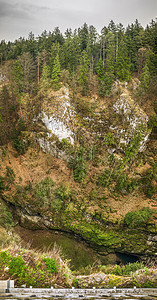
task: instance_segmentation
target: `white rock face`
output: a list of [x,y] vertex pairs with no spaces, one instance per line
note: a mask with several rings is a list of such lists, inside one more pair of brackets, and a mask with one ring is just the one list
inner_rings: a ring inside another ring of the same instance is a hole
[[[48,131],[45,138],[41,137],[38,139],[40,146],[44,151],[49,153],[57,157],[63,158],[65,154],[62,150],[58,149],[56,143],[55,138],[50,138],[54,135],[60,142],[63,139],[67,139],[73,146],[76,139],[76,133],[79,128],[79,124],[78,120],[77,113],[72,105],[70,100],[68,88],[64,87],[54,96],[50,102],[46,103],[45,108],[43,112],[39,117],[45,125]],[[116,140],[116,144],[112,150],[109,146],[108,152],[112,154],[118,150],[123,151],[124,153],[130,142],[134,138],[135,134],[139,134],[140,138],[139,151],[144,151],[146,143],[149,137],[149,133],[147,125],[148,119],[147,115],[131,97],[128,90],[127,84],[122,84],[118,82],[116,88],[120,89],[121,93],[117,100],[113,105],[113,109],[115,114],[111,114],[110,125],[108,128],[113,134]],[[86,116],[86,117],[79,115],[83,120],[88,122],[91,126],[88,126],[88,135],[86,127],[81,127],[82,131],[86,138],[88,144],[88,138],[91,142],[91,138],[95,139],[95,137],[99,135],[99,132],[95,131],[94,126],[95,118]],[[105,129],[106,125],[105,120],[100,118],[97,122],[102,123],[102,128],[101,137],[103,134],[103,126]],[[114,115],[116,114],[119,117],[114,119]],[[104,140],[106,135],[106,131],[104,131]],[[97,112],[93,115],[96,116]],[[101,106],[99,109],[101,110]]]
[[[114,110],[117,114],[121,115],[123,120],[122,124],[117,124],[118,128],[109,128],[113,130],[116,137],[119,137],[119,145],[127,147],[127,146],[132,138],[134,137],[135,133],[140,133],[142,137],[142,141],[140,143],[139,151],[143,151],[145,148],[146,141],[148,140],[149,135],[148,126],[147,128],[148,117],[144,111],[139,107],[129,95],[128,93],[122,93],[119,98],[113,106]],[[120,127],[124,127],[121,130]]]
[[43,114],[42,120],[46,127],[49,131],[48,136],[51,137],[53,133],[54,134],[57,136],[60,141],[64,138],[69,139],[72,145],[74,142],[73,135],[72,131],[68,128],[66,126],[62,121],[56,119],[55,120],[53,116],[48,117],[44,111]]
[[51,136],[54,135],[58,138],[59,141],[62,141],[62,139],[67,139],[73,146],[74,142],[74,134],[68,125],[74,118],[75,114],[70,102],[69,92],[67,88],[63,87],[65,88],[62,91],[62,95],[56,98],[58,109],[54,110],[54,111],[51,115],[48,110],[48,112],[43,111],[40,115],[39,117],[45,125],[48,131],[47,136],[47,138],[39,138],[38,141],[43,151],[51,154],[57,157],[63,158],[64,156],[64,152],[60,150],[56,147],[56,145],[55,141],[50,141]]
[[63,96],[60,96],[59,99],[63,99],[62,100],[60,104],[59,111],[58,111],[50,116],[48,116],[44,111],[43,113],[42,120],[46,127],[49,131],[48,135],[49,137],[53,135],[51,134],[55,134],[58,138],[60,141],[64,138],[69,139],[72,145],[74,142],[73,134],[67,124],[72,116],[73,118],[74,113],[71,107],[68,89],[64,87],[64,92]]

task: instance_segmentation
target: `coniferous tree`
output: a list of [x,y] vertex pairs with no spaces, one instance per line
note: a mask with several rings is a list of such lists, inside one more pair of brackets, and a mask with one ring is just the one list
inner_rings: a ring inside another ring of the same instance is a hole
[[110,32],[109,32],[106,37],[107,41],[106,51],[107,51],[105,63],[105,73],[104,80],[101,81],[101,95],[109,94],[111,90],[113,82],[114,82],[115,74],[114,76],[115,62],[115,52],[114,35]]
[[41,77],[40,81],[40,85],[43,90],[45,90],[49,89],[51,85],[50,78],[50,69],[48,65],[46,63],[43,68]]
[[72,35],[72,32],[66,31],[67,38],[66,39],[64,44],[62,48],[63,49],[64,57],[64,68],[68,69],[69,73],[73,74],[71,73],[75,70],[76,70],[80,56],[80,52],[81,54],[79,39],[77,34],[75,31]]
[[105,75],[104,64],[101,56],[99,59],[99,60],[96,70],[97,72],[98,80],[104,80],[104,73]]
[[79,30],[78,37],[79,35],[81,49],[82,51],[86,49],[88,44],[88,36],[89,34],[88,30],[88,26],[85,22],[84,25]]
[[52,71],[51,78],[52,85],[54,89],[59,89],[60,87],[59,81],[61,72],[61,68],[59,58],[58,52],[54,60],[54,63]]
[[98,86],[98,92],[100,96],[103,96],[106,92],[105,88],[104,90],[105,84],[105,75],[104,64],[101,56],[100,58],[97,66],[96,72],[97,70]]
[[121,81],[129,81],[130,79],[130,63],[128,55],[127,46],[124,39],[121,39],[120,43],[118,47],[117,59],[116,66],[116,72],[117,78]]
[[149,69],[147,64],[146,63],[143,69],[143,71],[140,78],[139,93],[141,94],[145,94],[147,91],[149,86],[150,78],[150,74]]
[[89,61],[88,56],[86,51],[83,51],[81,59],[81,64],[79,68],[79,83],[80,81],[82,95],[86,95],[88,90],[88,82],[89,66]]

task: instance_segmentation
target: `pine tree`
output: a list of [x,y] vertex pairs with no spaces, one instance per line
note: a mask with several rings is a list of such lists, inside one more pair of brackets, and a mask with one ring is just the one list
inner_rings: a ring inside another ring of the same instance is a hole
[[46,63],[43,68],[40,82],[40,85],[43,90],[48,90],[46,89],[50,88],[51,84],[50,81],[50,69],[48,65]]
[[110,31],[107,35],[107,47],[106,64],[105,66],[106,72],[108,75],[109,76],[113,79],[114,79],[115,60],[115,51],[114,36]]
[[98,78],[99,81],[104,80],[104,73],[105,75],[104,64],[102,59],[100,56],[98,64],[96,69]]
[[99,92],[101,96],[106,95],[110,94],[110,93],[115,76],[114,74],[115,64],[115,50],[114,37],[113,33],[109,32],[106,37],[107,44],[106,49],[107,52],[105,62],[105,73],[104,78],[99,85]]
[[80,43],[81,49],[82,51],[86,49],[88,44],[89,34],[88,30],[88,26],[85,22],[84,24],[81,28],[80,30],[79,28],[79,33]]
[[59,89],[60,87],[59,81],[61,72],[61,68],[59,58],[58,52],[54,60],[54,63],[51,76],[51,81],[54,89]]
[[79,80],[82,90],[82,95],[86,95],[88,88],[88,81],[89,65],[89,61],[88,56],[86,51],[83,51],[82,54],[81,60],[81,64],[79,68]]
[[130,79],[130,63],[128,55],[127,46],[123,38],[120,42],[118,49],[117,57],[116,68],[116,72],[117,78],[121,81],[129,81]]
[[149,86],[150,78],[150,74],[149,69],[147,64],[146,63],[143,69],[143,71],[140,78],[141,82],[140,80],[139,91],[140,94],[145,94],[147,91]]

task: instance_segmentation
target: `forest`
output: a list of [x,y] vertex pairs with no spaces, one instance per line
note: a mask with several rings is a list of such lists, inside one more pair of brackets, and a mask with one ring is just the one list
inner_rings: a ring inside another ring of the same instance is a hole
[[[35,37],[33,33],[29,33],[28,38],[21,37],[13,42],[2,40],[0,44],[1,76],[1,82],[6,77],[10,84],[4,88],[2,97],[6,97],[7,91],[10,85],[12,91],[10,95],[15,103],[21,106],[22,101],[28,102],[23,99],[30,98],[29,104],[33,106],[29,113],[28,119],[32,117],[33,111],[38,108],[32,105],[34,97],[41,98],[41,92],[39,90],[43,92],[52,87],[55,91],[61,87],[60,82],[69,85],[73,94],[73,98],[77,97],[77,92],[84,96],[96,94],[101,97],[110,95],[112,84],[116,80],[129,82],[132,76],[139,78],[140,82],[139,95],[145,95],[151,86],[152,93],[156,93],[157,59],[157,22],[152,20],[150,24],[144,29],[137,20],[125,29],[121,23],[117,25],[111,20],[108,26],[104,26],[99,34],[94,26],[84,23],[82,27],[74,30],[68,29],[62,35],[58,26],[51,32],[44,31],[40,36]],[[21,115],[22,117],[22,110],[20,106]],[[36,104],[41,102],[36,100]]]
[[[22,235],[23,229],[36,230],[58,231],[62,234],[68,233],[79,242],[83,240],[99,257],[99,266],[85,266],[81,274],[102,271],[120,275],[126,271],[125,267],[110,267],[108,271],[101,263],[104,258],[114,265],[121,262],[116,254],[132,255],[143,262],[155,266],[156,262],[157,242],[157,205],[156,201],[157,183],[156,139],[157,135],[157,22],[153,19],[144,29],[137,20],[125,28],[122,24],[116,24],[111,20],[108,26],[104,26],[100,32],[92,25],[83,24],[80,28],[73,30],[68,28],[63,35],[58,26],[51,32],[45,31],[36,38],[32,32],[25,38],[21,37],[13,42],[2,40],[0,44],[0,202],[0,246],[4,239],[7,246],[12,239],[19,243],[20,233],[25,241],[26,236]],[[38,258],[44,270],[52,264],[53,280],[64,286],[82,286],[82,281],[65,272],[66,265],[59,266],[59,259],[55,251],[51,256],[52,262],[40,254]],[[40,275],[38,286],[51,286],[52,278],[48,275],[46,285],[37,264],[34,272],[30,266],[26,273],[22,257],[18,262],[23,268],[18,278],[16,270],[12,270],[18,286],[22,283],[30,284],[30,273],[34,274],[32,286],[36,286],[36,276]],[[149,279],[147,270],[145,269],[144,281],[141,272],[139,281],[132,277],[132,282],[126,281],[122,284],[120,278],[110,278],[110,286],[106,281],[99,286],[113,287],[117,279],[118,286],[133,286],[156,287],[157,282],[156,277]],[[0,277],[7,276],[6,265],[11,269],[12,256],[15,252],[0,252],[0,263],[5,269],[0,273]],[[142,267],[137,263],[128,267],[128,275]],[[85,286],[91,287],[96,284],[87,282]],[[61,278],[54,277],[60,269]],[[155,276],[155,269],[148,274]],[[28,260],[33,261],[28,251]],[[55,266],[57,260],[58,270]],[[73,250],[70,250],[71,258]]]

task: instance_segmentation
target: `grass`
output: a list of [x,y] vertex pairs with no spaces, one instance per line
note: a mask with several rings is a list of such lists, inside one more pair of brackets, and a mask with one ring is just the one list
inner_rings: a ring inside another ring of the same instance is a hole
[[145,267],[142,262],[130,263],[126,265],[108,265],[104,266],[95,264],[92,266],[88,266],[72,273],[69,267],[69,262],[62,257],[61,250],[55,246],[51,251],[40,252],[22,248],[16,244],[12,244],[7,248],[1,249],[0,254],[0,279],[6,280],[4,279],[10,278],[15,281],[15,287],[21,287],[24,283],[26,287],[49,288],[52,286],[56,287],[70,287],[74,286],[80,288],[89,288],[94,286],[98,288],[110,288],[114,286],[121,287],[131,287],[135,286],[140,287],[155,287],[157,283],[156,276],[156,267],[151,268]]
[[26,283],[26,287],[32,286],[33,287],[40,287],[49,288],[57,283],[61,286],[67,287],[71,286],[71,272],[68,265],[68,262],[61,257],[61,253],[60,249],[56,248],[56,245],[51,251],[43,253],[39,251],[35,251],[21,248],[16,245],[13,245],[8,248],[1,250],[0,255],[0,279],[2,278],[4,279],[9,277],[15,280],[15,286],[18,287]]

